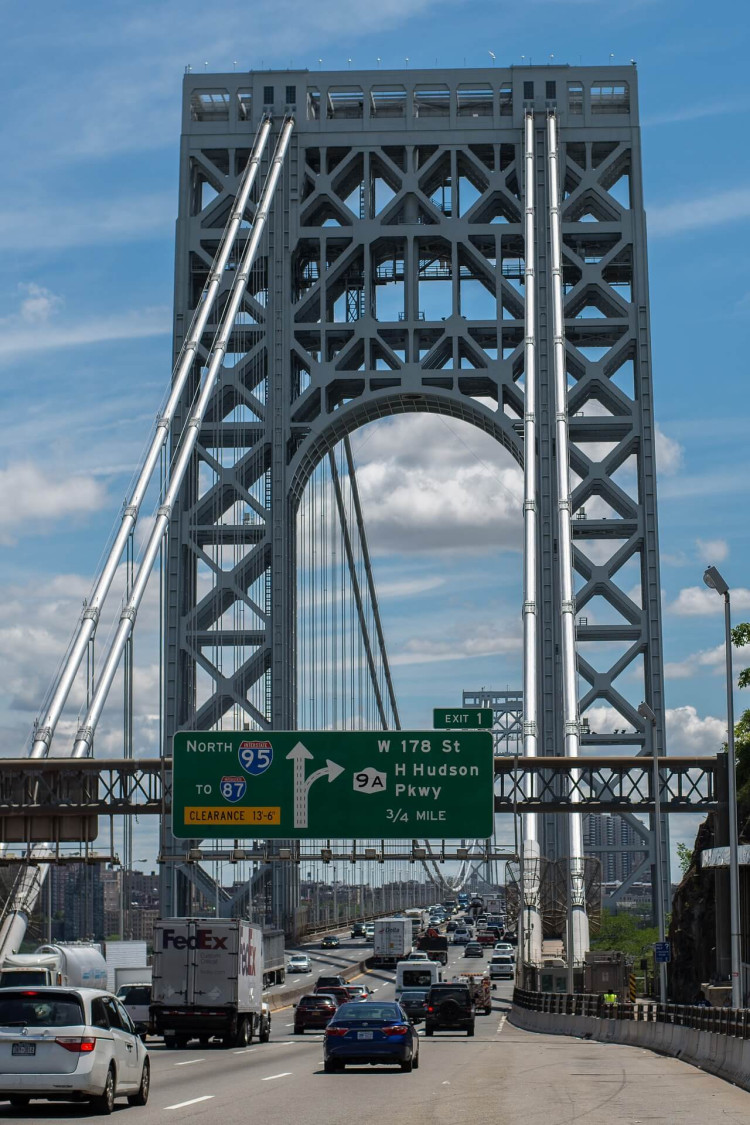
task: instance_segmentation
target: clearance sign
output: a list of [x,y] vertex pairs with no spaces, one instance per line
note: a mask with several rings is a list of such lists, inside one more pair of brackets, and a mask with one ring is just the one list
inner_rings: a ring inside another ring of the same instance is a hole
[[462,731],[454,734],[443,731],[393,732],[179,732],[173,741],[173,832],[179,838],[209,837],[242,838],[407,838],[413,836],[436,839],[492,836],[493,827],[493,751],[490,731]]

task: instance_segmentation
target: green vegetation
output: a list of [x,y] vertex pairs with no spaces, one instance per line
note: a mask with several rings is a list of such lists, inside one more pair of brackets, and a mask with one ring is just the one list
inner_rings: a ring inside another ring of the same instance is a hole
[[682,842],[677,842],[677,848],[678,860],[683,876],[687,873],[692,861],[693,850],[689,846]]
[[631,914],[603,911],[600,931],[591,943],[592,949],[607,950],[619,950],[634,957],[638,963],[638,960],[651,957],[653,944],[658,941],[658,932],[656,927],[642,923]]

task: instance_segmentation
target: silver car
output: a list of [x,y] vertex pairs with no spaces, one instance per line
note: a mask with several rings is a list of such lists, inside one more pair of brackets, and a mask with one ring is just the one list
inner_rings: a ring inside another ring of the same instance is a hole
[[110,993],[97,989],[84,988],[40,987],[31,989],[10,988],[0,989],[0,1100],[9,1100],[15,1108],[26,1107],[32,1099],[73,1101],[88,1100],[99,1114],[111,1114],[116,1097],[126,1097],[130,1105],[146,1105],[150,1087],[150,1068],[148,1052],[123,1005]]

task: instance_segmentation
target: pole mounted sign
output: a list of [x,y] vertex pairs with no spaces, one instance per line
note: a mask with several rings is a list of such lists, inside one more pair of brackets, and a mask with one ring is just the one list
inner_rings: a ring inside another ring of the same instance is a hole
[[458,736],[433,731],[181,732],[173,737],[173,833],[178,838],[214,837],[229,838],[434,838],[491,837],[494,824],[492,737],[488,731],[464,731]]
[[433,711],[433,726],[437,729],[459,729],[470,730],[474,729],[489,730],[493,727],[493,708],[455,708],[449,709],[436,707]]
[[667,941],[654,943],[654,958],[656,963],[669,963],[671,960],[671,942]]

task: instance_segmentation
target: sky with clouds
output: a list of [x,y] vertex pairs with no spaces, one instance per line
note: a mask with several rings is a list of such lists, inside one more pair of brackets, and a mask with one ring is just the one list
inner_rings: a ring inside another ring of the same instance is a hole
[[[660,516],[669,745],[672,752],[714,753],[725,733],[721,603],[700,581],[705,563],[718,563],[733,589],[736,620],[750,618],[747,335],[750,324],[750,158],[746,144],[748,19],[746,7],[732,0],[707,16],[696,0],[533,0],[522,6],[498,0],[382,0],[258,1],[250,7],[233,0],[210,6],[190,1],[37,3],[32,7],[0,0],[4,33],[4,164],[0,187],[0,579],[0,744],[5,755],[21,752],[113,526],[168,381],[181,87],[184,68],[218,70],[298,66],[336,68],[382,66],[485,66],[492,48],[501,66],[526,60],[592,64],[635,59],[639,68],[645,190],[648,212],[655,402],[659,430]],[[429,726],[431,706],[455,702],[464,688],[520,686],[521,477],[511,459],[484,435],[452,420],[413,416],[366,427],[354,443],[396,682],[406,723]],[[141,693],[136,734],[149,749],[156,739],[156,595],[143,611],[136,648]],[[97,747],[118,746],[113,702]],[[69,714],[60,733],[73,734],[76,714]],[[686,833],[674,822],[674,840]]]

